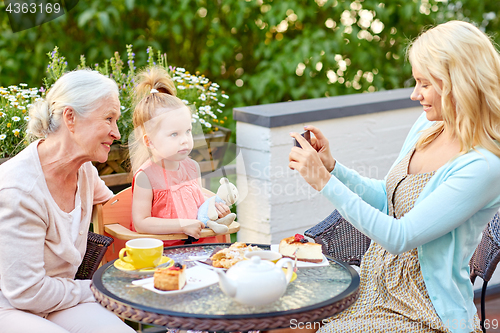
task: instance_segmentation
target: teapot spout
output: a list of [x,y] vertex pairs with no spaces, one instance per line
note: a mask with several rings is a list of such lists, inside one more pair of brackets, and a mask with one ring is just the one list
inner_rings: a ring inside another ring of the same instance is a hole
[[236,297],[236,291],[237,289],[236,282],[231,279],[228,278],[225,273],[221,270],[217,269],[216,272],[219,276],[219,285],[222,291],[228,296],[232,298]]

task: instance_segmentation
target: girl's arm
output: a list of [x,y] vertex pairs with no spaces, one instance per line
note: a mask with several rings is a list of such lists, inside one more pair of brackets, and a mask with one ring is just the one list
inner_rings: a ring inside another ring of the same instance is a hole
[[153,197],[153,191],[150,183],[145,173],[141,171],[136,176],[132,204],[132,218],[134,226],[139,233],[163,234],[182,233],[195,238],[200,238],[201,230],[205,227],[202,222],[194,219],[167,219],[151,217],[151,213]]

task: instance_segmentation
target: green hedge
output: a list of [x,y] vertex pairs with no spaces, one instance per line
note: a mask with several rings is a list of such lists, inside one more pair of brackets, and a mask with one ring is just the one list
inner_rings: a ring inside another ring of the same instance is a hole
[[[70,68],[74,68],[79,62],[80,55],[85,54],[88,65],[112,57],[114,51],[119,51],[126,60],[125,44],[134,44],[134,50],[146,49],[148,45],[167,53],[169,64],[199,71],[219,83],[231,98],[227,104],[232,107],[398,88],[411,85],[411,70],[403,54],[409,39],[414,39],[424,27],[457,18],[470,20],[481,26],[498,41],[499,19],[494,13],[498,10],[496,1],[450,1],[446,2],[401,0],[374,1],[290,0],[180,0],[176,1],[91,0],[79,2],[77,6],[67,14],[41,26],[13,34],[10,29],[7,15],[0,16],[0,87],[23,82],[39,87],[47,65],[47,54],[57,45],[66,57]],[[137,52],[137,64],[146,64],[145,52]]]

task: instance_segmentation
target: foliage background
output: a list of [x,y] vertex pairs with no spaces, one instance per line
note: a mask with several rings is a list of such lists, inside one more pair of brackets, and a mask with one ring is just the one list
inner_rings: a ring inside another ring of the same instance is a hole
[[[41,86],[48,60],[46,54],[58,46],[68,62],[68,68],[76,68],[81,54],[85,54],[88,64],[99,63],[113,56],[115,50],[126,60],[126,44],[133,44],[137,54],[136,61],[138,67],[146,64],[147,56],[145,51],[148,45],[167,53],[169,64],[199,71],[220,85],[230,97],[227,107],[244,106],[398,88],[410,86],[411,69],[404,56],[405,46],[425,27],[453,19],[462,19],[474,22],[499,41],[500,22],[495,13],[498,9],[498,1],[466,0],[461,1],[409,0],[378,0],[352,1],[330,0],[185,0],[174,1],[153,0],[89,0],[80,2],[73,10],[58,19],[18,33],[12,33],[2,2],[0,8],[0,87],[23,82],[30,86]],[[235,129],[230,121],[228,127]]]

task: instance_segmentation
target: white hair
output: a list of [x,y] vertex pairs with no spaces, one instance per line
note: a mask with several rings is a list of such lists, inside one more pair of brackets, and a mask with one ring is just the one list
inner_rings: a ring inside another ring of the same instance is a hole
[[30,119],[28,125],[28,129],[31,135],[41,138],[57,131],[61,125],[63,109],[68,106],[72,108],[77,115],[84,117],[97,108],[103,99],[114,96],[118,96],[119,93],[117,84],[111,79],[95,71],[83,69],[69,72],[60,77],[48,91],[46,98],[38,101],[29,110]]

